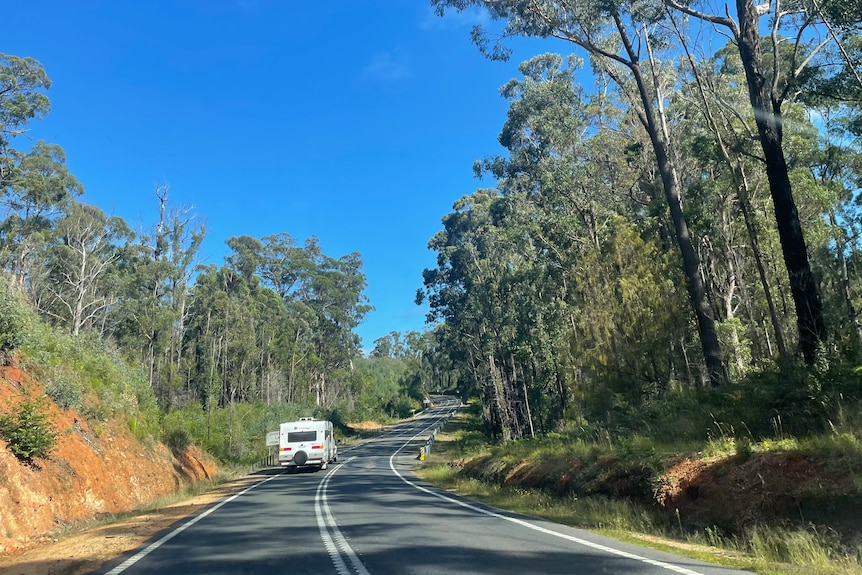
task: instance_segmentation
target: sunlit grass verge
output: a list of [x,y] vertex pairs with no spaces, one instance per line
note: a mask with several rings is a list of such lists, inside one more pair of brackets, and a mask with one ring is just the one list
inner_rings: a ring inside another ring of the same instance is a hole
[[[795,575],[812,574],[823,574],[848,575],[862,573],[862,548],[857,548],[854,553],[838,554],[835,550],[837,546],[828,533],[818,533],[812,530],[769,528],[762,527],[749,530],[738,544],[739,548],[754,558],[755,563],[762,572],[769,575],[783,573]],[[732,546],[733,542],[725,542],[723,546]]]
[[210,478],[202,480],[186,485],[178,491],[161,497],[141,507],[135,514],[157,511],[195,497],[209,493],[246,475],[248,470],[240,465],[235,467],[221,468]]
[[617,539],[686,556],[708,562],[743,569],[753,570],[757,562],[747,558],[739,550],[724,549],[700,543],[674,540],[668,537],[671,528],[657,516],[630,502],[599,497],[575,498],[558,498],[536,490],[515,489],[489,484],[475,479],[462,477],[458,469],[440,461],[439,454],[417,471],[417,475],[423,480],[452,492],[511,512],[543,518],[559,523],[593,531]]
[[[862,573],[862,543],[855,549],[842,548],[834,535],[813,530],[757,527],[735,537],[726,537],[714,530],[692,531],[665,515],[629,501],[596,497],[558,497],[539,490],[506,487],[467,477],[462,473],[462,466],[471,459],[493,453],[497,458],[539,459],[539,454],[531,452],[530,443],[535,446],[544,458],[577,452],[581,457],[590,458],[607,449],[620,447],[592,445],[587,442],[573,446],[564,441],[518,442],[510,452],[507,445],[492,445],[477,441],[479,423],[473,416],[461,411],[437,437],[433,452],[416,474],[423,480],[463,496],[475,499],[499,508],[601,533],[614,538],[712,563],[767,575],[846,575]],[[780,446],[769,442],[752,446],[755,451],[790,449],[810,453],[826,453],[843,465],[857,463],[858,443],[855,436],[835,434],[830,437],[783,441]],[[643,455],[656,456],[645,442],[636,438],[622,450],[637,458]]]
[[[92,518],[86,520],[64,525],[50,536],[52,540],[58,540],[94,529],[132,519],[144,515],[160,511],[188,500],[209,493],[227,489],[221,496],[226,496],[229,490],[228,485],[247,474],[247,469],[240,467],[229,468],[223,467],[211,477],[185,486],[177,491],[157,498],[132,511],[117,513],[102,513]],[[219,497],[219,493],[214,493],[215,499]]]

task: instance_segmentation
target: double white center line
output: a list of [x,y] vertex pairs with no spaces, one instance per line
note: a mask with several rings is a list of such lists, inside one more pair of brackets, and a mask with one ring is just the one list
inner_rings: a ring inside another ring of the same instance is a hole
[[[328,485],[332,477],[356,457],[350,457],[341,464],[329,471],[319,484],[315,494],[315,512],[321,537],[336,570],[339,575],[350,575],[354,573],[358,575],[371,575],[340,530],[332,514],[328,503],[327,494]],[[436,419],[432,424],[425,427],[424,431],[414,437],[426,432],[432,426],[436,423]],[[408,440],[396,452],[400,451],[412,440]],[[394,438],[390,436],[386,439],[398,439],[397,434]],[[379,436],[371,441],[379,439],[384,436]],[[348,564],[352,565],[352,572]]]
[[326,492],[328,484],[335,473],[354,458],[352,456],[339,466],[333,468],[323,479],[318,486],[315,496],[315,512],[322,540],[327,551],[339,575],[350,575],[350,571],[344,558],[346,557],[353,567],[353,572],[359,575],[371,575],[340,531],[328,505]]

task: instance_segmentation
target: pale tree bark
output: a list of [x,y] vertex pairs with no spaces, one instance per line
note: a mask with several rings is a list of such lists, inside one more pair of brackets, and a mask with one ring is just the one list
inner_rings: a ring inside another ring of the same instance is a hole
[[[117,259],[117,255],[111,249],[110,241],[114,234],[107,226],[107,221],[100,218],[101,212],[96,208],[81,205],[60,223],[60,232],[64,237],[64,246],[57,248],[57,263],[60,282],[47,288],[52,297],[52,302],[67,309],[69,329],[73,335],[79,335],[82,328],[100,313],[108,304],[109,298],[99,292],[99,282],[108,269]],[[51,314],[57,316],[56,312],[47,311]]]

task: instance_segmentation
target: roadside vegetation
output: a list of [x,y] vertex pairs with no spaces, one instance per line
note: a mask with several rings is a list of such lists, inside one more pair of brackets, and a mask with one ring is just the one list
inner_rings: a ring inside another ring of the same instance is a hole
[[[203,217],[187,207],[173,204],[169,184],[154,186],[151,221],[134,230],[126,221],[84,201],[84,186],[68,168],[65,151],[55,143],[18,138],[49,112],[51,81],[41,63],[31,57],[0,54],[0,364],[17,366],[42,383],[58,409],[72,409],[95,426],[109,419],[121,420],[143,442],[163,441],[177,448],[195,442],[224,463],[249,464],[266,457],[265,435],[282,421],[307,416],[333,419],[343,437],[353,433],[350,423],[380,423],[407,416],[421,405],[430,374],[423,356],[433,339],[417,332],[393,332],[372,342],[374,349],[368,358],[355,329],[372,307],[365,294],[366,283],[361,256],[356,252],[335,256],[325,253],[316,237],[297,239],[285,231],[262,238],[240,235],[226,239],[227,253],[220,262],[203,264],[200,250],[206,233]],[[39,417],[46,406],[15,402],[0,406],[3,433],[23,460],[50,454],[50,431]]]
[[[192,402],[166,409],[160,406],[143,366],[92,333],[73,335],[44,321],[5,279],[0,278],[0,306],[4,311],[0,339],[7,354],[5,363],[12,364],[43,384],[47,396],[36,396],[29,389],[21,388],[15,398],[0,406],[0,436],[15,455],[25,463],[49,456],[60,431],[54,428],[49,413],[49,402],[59,409],[73,409],[97,431],[109,420],[121,420],[144,444],[160,441],[177,452],[192,444],[200,446],[227,468],[244,468],[264,460],[271,451],[265,444],[266,432],[278,430],[278,423],[308,416],[333,420],[338,440],[347,441],[364,433],[363,427],[350,424],[367,422],[365,428],[375,428],[408,415],[421,406],[422,396],[408,390],[415,377],[405,362],[389,358],[358,359],[356,373],[359,391],[329,407],[315,405],[312,401],[282,402],[237,402],[221,405]],[[21,386],[21,382],[5,381],[1,385]]]
[[[718,556],[770,572],[838,573],[860,567],[862,399],[862,78],[861,12],[843,1],[800,3],[791,12],[740,0],[740,13],[709,15],[686,3],[585,3],[431,0],[440,15],[481,10],[487,27],[472,32],[479,51],[498,61],[510,56],[505,42],[520,36],[559,50],[530,56],[499,91],[509,105],[497,139],[504,153],[477,161],[474,170],[492,185],[474,190],[440,190],[457,199],[429,243],[437,264],[423,272],[415,301],[428,304],[429,331],[387,334],[364,351],[355,330],[370,310],[361,254],[326,255],[315,237],[298,240],[285,231],[261,238],[232,236],[224,261],[203,265],[199,256],[206,229],[197,213],[171,203],[169,185],[156,185],[150,226],[139,231],[81,199],[84,192],[58,144],[15,140],[50,109],[47,72],[32,57],[0,56],[0,364],[22,368],[43,383],[57,409],[74,409],[97,431],[106,419],[121,420],[143,442],[162,441],[178,450],[193,442],[230,465],[252,465],[269,454],[263,437],[280,422],[306,415],[334,420],[341,440],[409,414],[430,394],[451,391],[474,398],[472,415],[438,447],[427,475],[465,490],[484,490],[503,506],[504,497],[592,528],[641,533],[722,548]],[[0,434],[23,463],[49,455],[55,431],[43,416],[45,406],[34,398],[0,405]],[[726,46],[702,43],[704,22],[720,27]],[[759,38],[768,18],[772,34]]]
[[[624,540],[766,575],[850,574],[862,572],[862,517],[857,513],[862,496],[862,443],[855,433],[839,430],[807,437],[740,442],[727,435],[698,443],[673,435],[585,439],[565,434],[538,439],[504,443],[487,441],[477,403],[459,411],[437,437],[432,453],[417,473],[426,481],[497,507],[603,533]],[[750,484],[753,479],[770,489],[759,489]]]

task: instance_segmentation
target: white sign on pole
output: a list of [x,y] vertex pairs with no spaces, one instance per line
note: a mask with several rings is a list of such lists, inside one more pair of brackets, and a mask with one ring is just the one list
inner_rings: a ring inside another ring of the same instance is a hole
[[274,446],[279,445],[279,431],[273,431],[271,432],[267,432],[266,437],[266,446]]

